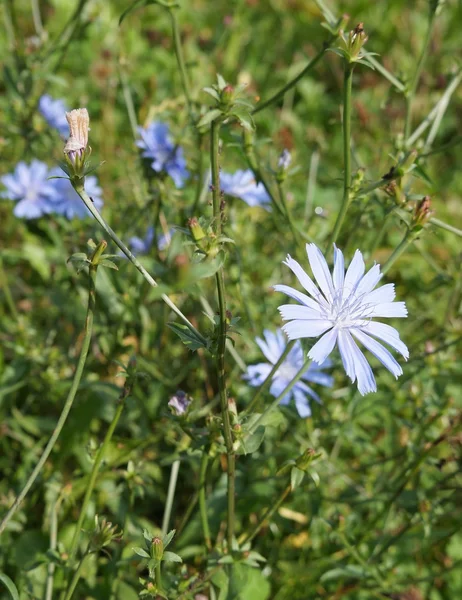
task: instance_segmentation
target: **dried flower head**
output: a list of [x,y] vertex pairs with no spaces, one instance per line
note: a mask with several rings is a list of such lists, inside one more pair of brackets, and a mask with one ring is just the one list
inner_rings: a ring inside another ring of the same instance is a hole
[[66,118],[69,125],[70,132],[70,136],[64,148],[64,152],[72,163],[74,164],[81,159],[87,148],[88,144],[89,118],[88,112],[86,108],[78,108],[66,114]]

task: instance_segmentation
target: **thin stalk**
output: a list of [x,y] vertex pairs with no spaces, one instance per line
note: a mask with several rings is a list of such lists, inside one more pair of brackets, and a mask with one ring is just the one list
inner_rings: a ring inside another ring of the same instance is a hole
[[282,184],[279,180],[277,184],[278,191],[280,202],[283,208],[289,224],[290,229],[296,245],[298,244],[300,239],[299,232],[294,223],[286,201],[286,196],[283,189]]
[[260,399],[262,395],[266,390],[269,386],[272,381],[274,375],[285,360],[295,343],[295,339],[288,342],[288,343],[284,351],[278,360],[274,365],[269,373],[257,391],[250,403],[243,412],[243,414],[248,414],[252,412],[257,406]]
[[172,464],[166,503],[164,511],[162,526],[162,535],[166,535],[168,531],[169,525],[172,509],[174,499],[180,464],[180,460],[175,460]]
[[187,104],[188,111],[192,124],[193,122],[192,105],[192,101],[189,83],[188,76],[184,60],[179,29],[175,13],[175,8],[168,8],[171,21],[175,52],[180,73],[181,81]]
[[162,591],[162,584],[161,565],[161,561],[158,561],[155,567],[155,575],[156,585],[159,591]]
[[291,80],[280,90],[272,96],[269,99],[258,105],[253,109],[252,114],[258,113],[279,100],[284,96],[286,92],[296,85],[311,69],[313,69],[320,60],[324,54],[326,49],[334,38],[331,36],[329,40],[324,45],[322,49],[318,52],[298,75]]
[[461,230],[438,219],[434,218],[430,218],[429,221],[432,224],[443,229],[444,229],[457,235],[462,238],[462,230]]
[[405,91],[405,85],[401,82],[391,73],[378,61],[370,54],[366,54],[365,58],[366,62],[367,62],[371,65],[387,79],[391,83],[395,86],[398,91],[403,92]]
[[81,576],[81,573],[84,562],[90,554],[87,548],[86,552],[83,556],[79,563],[68,588],[65,595],[64,600],[71,600],[71,599],[79,581]]
[[5,299],[12,317],[17,321],[19,316],[9,285],[7,275],[4,269],[3,265],[3,261],[0,256],[0,286],[3,290]]
[[400,244],[397,246],[391,255],[382,267],[381,270],[382,274],[386,274],[391,267],[400,257],[414,241],[416,237],[415,233],[409,229],[406,233]]
[[42,22],[41,17],[39,4],[38,0],[31,0],[31,6],[34,25],[37,35],[42,38],[44,31]]
[[410,136],[412,121],[412,117],[413,103],[423,66],[427,56],[432,34],[435,17],[435,11],[431,11],[428,24],[426,35],[421,53],[406,97],[406,112],[404,130],[404,139],[407,140]]
[[129,85],[128,79],[125,72],[123,67],[119,65],[119,75],[122,86],[124,100],[126,107],[129,119],[130,124],[134,138],[137,139],[138,135],[138,124],[135,109],[131,92]]
[[[83,187],[76,187],[74,188],[95,219],[103,229],[111,238],[143,276],[150,285],[155,288],[158,284],[137,259],[128,248],[120,239],[105,221],[96,208]],[[166,294],[162,294],[161,298],[171,309],[187,326],[198,338],[206,346],[206,340],[181,311]]]
[[283,491],[277,500],[269,507],[250,533],[245,533],[241,535],[238,541],[240,545],[241,545],[247,542],[251,542],[261,530],[265,523],[269,521],[273,515],[279,508],[285,500],[290,493],[292,489],[290,483]]
[[199,482],[199,504],[201,521],[205,545],[209,552],[212,548],[211,538],[207,512],[206,495],[206,480],[209,457],[208,453],[204,451],[201,458]]
[[66,421],[73,404],[81,379],[84,369],[90,345],[93,326],[96,294],[96,283],[97,261],[106,246],[106,242],[100,242],[94,252],[89,269],[89,287],[87,311],[80,354],[73,380],[60,416],[49,440],[37,464],[20,493],[7,513],[0,524],[0,536],[10,520],[19,508],[27,494],[37,478],[53,449]]
[[[50,551],[55,551],[57,546],[58,518],[58,511],[62,500],[59,496],[53,503],[50,513]],[[52,600],[54,583],[54,574],[56,566],[54,562],[50,562],[47,569],[47,578],[46,585],[45,600]]]
[[86,489],[76,528],[71,543],[69,554],[69,562],[72,563],[76,555],[80,538],[83,522],[87,513],[88,507],[93,491],[101,464],[106,454],[111,440],[125,405],[124,400],[119,400],[116,411],[107,431],[103,442],[96,455],[89,480]]
[[311,361],[312,360],[307,358],[300,369],[288,385],[284,389],[280,394],[265,410],[255,422],[252,426],[249,431],[249,435],[255,432],[258,427],[269,413],[276,408],[281,401],[284,397],[294,386],[300,379],[306,370]]
[[316,186],[317,173],[319,164],[320,154],[318,150],[314,150],[311,156],[307,188],[305,208],[304,219],[305,226],[308,222],[309,218],[312,213]]
[[[217,344],[217,353],[216,357],[217,375],[226,449],[227,453],[227,536],[228,548],[231,550],[234,532],[235,494],[235,457],[231,427],[226,386],[225,367],[226,332],[227,327],[226,320],[226,307],[224,277],[223,267],[215,275],[217,289],[219,312],[219,330]],[[212,195],[213,216],[216,234],[220,235],[222,231],[222,216],[219,171],[219,138],[220,124],[217,120],[211,123],[211,143],[210,147],[211,157]]]
[[344,98],[343,107],[343,148],[344,170],[344,179],[342,203],[328,246],[328,252],[331,248],[336,241],[342,227],[350,202],[351,175],[351,106],[353,66],[345,61],[343,94]]

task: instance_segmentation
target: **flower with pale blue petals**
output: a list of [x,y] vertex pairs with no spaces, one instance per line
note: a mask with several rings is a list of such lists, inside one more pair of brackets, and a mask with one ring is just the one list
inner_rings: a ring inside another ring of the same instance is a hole
[[346,373],[353,383],[357,380],[358,389],[361,395],[376,391],[376,382],[371,368],[365,356],[356,343],[357,340],[378,359],[397,379],[402,373],[402,369],[389,350],[376,340],[381,340],[398,352],[407,360],[409,355],[406,345],[401,341],[397,330],[388,325],[371,320],[376,317],[407,317],[407,310],[404,302],[394,302],[395,294],[394,284],[387,284],[375,289],[381,278],[380,265],[375,264],[366,274],[362,253],[357,250],[346,272],[342,252],[334,245],[334,268],[331,276],[326,260],[315,244],[306,244],[308,259],[318,288],[299,263],[288,255],[285,263],[296,276],[299,282],[309,295],[285,285],[277,285],[273,288],[296,300],[299,304],[288,304],[278,307],[284,321],[290,321],[282,327],[289,339],[314,338],[322,336],[310,350],[307,356],[321,365],[331,353],[337,343]]
[[183,150],[180,146],[174,144],[170,136],[168,124],[160,122],[152,122],[147,128],[138,127],[138,132],[141,138],[135,143],[142,151],[141,156],[152,161],[151,166],[156,173],[166,172],[172,179],[177,188],[181,188],[189,175],[186,166]]
[[[53,184],[51,193],[49,197],[49,205],[52,212],[65,216],[68,220],[76,217],[82,219],[92,215],[80,197],[74,189],[69,179],[61,177],[61,170],[56,169],[52,171],[52,176],[58,176],[58,178],[50,180]],[[100,211],[103,205],[102,194],[102,190],[95,176],[90,175],[85,178],[85,190],[97,209]]]
[[269,210],[271,200],[262,182],[257,184],[254,174],[251,170],[237,170],[234,174],[224,173],[220,173],[220,185],[223,192],[228,195],[242,199],[250,206],[261,206]]
[[[307,366],[305,371],[301,378],[283,398],[280,404],[288,404],[293,399],[299,415],[304,418],[311,415],[309,396],[320,403],[320,397],[308,386],[306,382],[316,383],[330,388],[333,384],[333,378],[322,371],[323,368],[328,368],[332,364],[330,360],[326,360],[322,365],[318,365],[314,362]],[[256,338],[257,343],[268,362],[248,366],[247,371],[244,377],[252,386],[260,386],[265,380],[285,350],[287,345],[282,331],[278,330],[274,333],[268,330],[264,330],[264,339]],[[272,377],[270,392],[274,397],[278,397],[293,379],[302,367],[305,361],[301,344],[298,340],[294,345],[283,362]]]
[[68,109],[64,101],[60,99],[53,99],[50,95],[46,94],[40,98],[38,106],[40,112],[50,126],[56,129],[64,139],[69,136],[69,126],[65,116]]
[[33,219],[38,218],[52,211],[49,199],[53,192],[53,182],[48,180],[50,173],[48,166],[44,163],[34,159],[29,165],[22,161],[17,164],[14,172],[3,176],[0,180],[3,185],[6,189],[0,193],[0,197],[11,200],[16,201],[16,205],[13,212],[16,217],[28,219]]
[[[154,229],[151,225],[147,230],[145,237],[141,238],[137,236],[134,236],[129,239],[129,248],[136,254],[148,254],[152,247],[154,240]],[[157,246],[159,251],[165,250],[170,244],[171,239],[174,230],[172,229],[166,234],[162,234],[158,237]]]

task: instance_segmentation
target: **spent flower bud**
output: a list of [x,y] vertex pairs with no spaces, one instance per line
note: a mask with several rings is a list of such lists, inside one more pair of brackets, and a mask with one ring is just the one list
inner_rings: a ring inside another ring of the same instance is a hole
[[91,533],[90,542],[90,549],[93,551],[98,551],[102,548],[109,545],[112,541],[121,539],[122,535],[122,531],[117,531],[117,525],[113,526],[111,522],[107,521],[104,517],[100,522],[98,514],[95,517],[95,525],[94,529]]
[[422,200],[418,202],[415,209],[412,221],[412,225],[414,230],[420,231],[429,219],[433,213],[431,209],[431,200],[430,196],[425,196]]
[[84,177],[84,172],[85,160],[91,152],[91,148],[88,145],[89,117],[88,112],[86,108],[79,108],[65,114],[70,130],[70,136],[66,143],[64,150],[67,163],[71,171],[71,174],[77,177]]

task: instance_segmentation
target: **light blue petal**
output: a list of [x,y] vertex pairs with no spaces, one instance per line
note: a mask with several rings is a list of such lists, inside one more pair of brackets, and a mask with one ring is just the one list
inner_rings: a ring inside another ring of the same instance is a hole
[[306,249],[310,265],[315,279],[329,303],[333,301],[334,291],[332,279],[327,263],[323,255],[319,249],[315,244],[311,243],[306,245]]
[[352,329],[351,333],[355,337],[394,375],[396,379],[403,373],[402,368],[386,348],[365,333],[359,330]]
[[347,375],[354,384],[356,377],[353,356],[350,351],[346,334],[346,331],[340,329],[338,336],[338,344],[341,357],[344,368]]
[[364,276],[359,283],[355,291],[355,296],[360,297],[364,294],[370,293],[375,287],[378,283],[382,277],[382,275],[380,272],[380,265],[374,265]]
[[384,302],[377,304],[367,311],[367,317],[388,317],[403,318],[408,316],[407,308],[406,307],[405,302]]
[[296,260],[292,259],[290,255],[287,255],[286,261],[282,263],[289,267],[296,276],[299,282],[305,290],[323,306],[327,309],[329,308],[326,301],[319,290],[311,279],[301,266]]
[[333,281],[334,287],[337,292],[343,289],[345,272],[344,267],[344,259],[342,251],[336,247],[334,243],[334,260]]
[[329,331],[322,336],[319,340],[310,350],[307,356],[312,359],[317,364],[322,364],[331,353],[334,348],[337,341],[338,329],[334,328]]
[[301,418],[307,418],[311,416],[311,410],[308,399],[304,393],[298,390],[294,390],[294,395],[296,408],[298,413]]
[[394,284],[387,284],[365,295],[362,302],[365,304],[374,304],[386,302],[392,302],[395,298],[395,288]]
[[344,282],[344,291],[343,298],[346,299],[354,292],[357,285],[363,275],[365,270],[365,266],[362,254],[359,250],[356,250],[354,257],[347,270]]
[[348,347],[348,351],[352,358],[359,392],[363,395],[376,391],[376,382],[371,368],[365,356],[356,344],[348,331],[345,331],[345,339]]
[[396,329],[386,324],[371,321],[361,328],[362,330],[378,338],[389,345],[397,351],[407,360],[409,357],[409,352],[407,347],[400,339],[399,334]]
[[307,295],[303,293],[298,291],[293,288],[286,285],[276,285],[272,287],[276,291],[281,292],[296,300],[302,304],[314,310],[321,311],[319,303],[312,299]]
[[332,323],[327,320],[319,319],[317,320],[295,320],[285,324],[282,328],[290,340],[291,339],[299,339],[307,337],[310,338],[319,336],[332,327]]
[[318,311],[312,309],[305,306],[287,304],[277,307],[280,313],[283,320],[302,319],[302,320],[309,319],[320,319],[324,316]]

